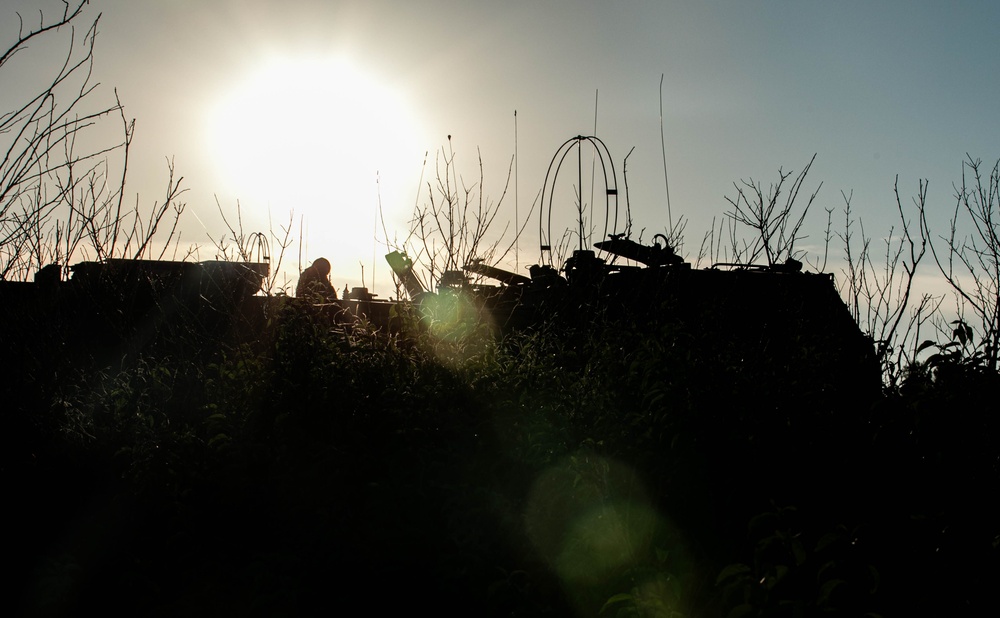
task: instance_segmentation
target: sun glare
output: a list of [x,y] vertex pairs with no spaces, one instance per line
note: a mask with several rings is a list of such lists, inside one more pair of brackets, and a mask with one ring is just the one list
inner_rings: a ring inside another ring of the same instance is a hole
[[349,61],[339,58],[283,58],[258,67],[224,94],[211,110],[207,135],[218,179],[227,195],[233,195],[245,204],[265,205],[277,214],[295,212],[296,225],[301,214],[306,228],[304,259],[326,254],[335,268],[358,270],[358,261],[372,256],[379,195],[388,220],[399,220],[409,207],[422,162],[421,138],[412,114],[402,95]]

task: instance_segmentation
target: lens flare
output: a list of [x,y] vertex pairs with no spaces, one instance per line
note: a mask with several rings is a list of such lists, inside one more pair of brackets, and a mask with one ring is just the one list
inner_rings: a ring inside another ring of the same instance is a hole
[[526,520],[529,535],[536,547],[565,580],[599,581],[612,571],[633,564],[648,552],[659,521],[656,513],[648,504],[644,488],[629,468],[607,459],[590,454],[578,454],[549,469],[536,480],[529,501]]
[[421,320],[426,331],[435,345],[434,351],[438,360],[447,366],[456,367],[464,364],[493,340],[493,324],[488,311],[474,302],[470,296],[458,290],[443,289],[440,293],[426,295],[420,302]]

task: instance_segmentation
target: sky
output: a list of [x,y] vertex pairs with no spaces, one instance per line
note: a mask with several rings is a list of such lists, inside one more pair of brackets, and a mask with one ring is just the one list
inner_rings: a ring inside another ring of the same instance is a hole
[[[169,159],[185,180],[183,242],[199,244],[199,259],[215,259],[214,239],[225,232],[219,209],[233,217],[238,206],[245,230],[268,232],[291,226],[295,240],[285,256],[289,277],[320,255],[331,259],[335,288],[366,285],[383,298],[395,295],[383,254],[407,240],[413,209],[429,203],[427,182],[434,183],[441,154],[453,153],[455,176],[499,210],[493,232],[530,221],[504,268],[521,271],[539,260],[538,201],[550,162],[563,143],[577,135],[596,135],[608,146],[620,190],[627,183],[633,235],[647,241],[671,222],[686,221],[683,253],[693,262],[704,235],[729,211],[735,183],[751,179],[769,186],[780,170],[798,172],[816,155],[803,192],[822,186],[805,224],[807,259],[820,253],[827,208],[842,218],[843,193],[852,194],[852,209],[876,238],[898,224],[893,189],[897,176],[905,207],[922,179],[929,180],[928,205],[932,221],[947,220],[966,155],[991,163],[1000,157],[1000,37],[1000,4],[993,2],[857,1],[513,1],[159,0],[91,0],[85,18],[101,15],[94,74],[104,98],[117,93],[136,126],[127,191],[150,203],[161,195]],[[9,37],[12,17],[57,13],[61,3],[45,0],[5,0],[0,15],[0,35]],[[550,206],[572,219],[574,168]],[[591,201],[592,184],[584,183],[584,201]]]

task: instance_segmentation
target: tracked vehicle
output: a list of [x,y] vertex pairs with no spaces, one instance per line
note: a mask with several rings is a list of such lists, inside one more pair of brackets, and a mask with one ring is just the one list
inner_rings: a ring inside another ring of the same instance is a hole
[[[407,254],[392,251],[386,258],[407,298],[403,300],[379,299],[366,288],[350,289],[338,303],[316,308],[336,325],[347,326],[361,318],[374,328],[400,330],[400,305],[411,306],[431,322],[445,299],[459,299],[499,333],[515,332],[544,322],[565,324],[576,329],[615,328],[618,323],[646,329],[652,338],[665,328],[681,329],[713,346],[726,345],[734,358],[776,367],[789,359],[808,359],[817,372],[837,373],[841,383],[878,384],[879,376],[871,342],[861,333],[836,291],[832,275],[802,272],[801,264],[792,259],[780,264],[716,264],[704,269],[694,268],[673,251],[665,234],[656,234],[648,244],[630,238],[630,207],[619,208],[616,174],[606,146],[596,137],[578,136],[566,141],[553,157],[543,186],[539,222],[539,260],[523,275],[480,260],[470,260],[462,270],[442,273],[435,290],[424,289]],[[252,338],[267,326],[281,300],[257,294],[270,269],[266,256],[258,262],[179,262],[136,260],[109,260],[74,265],[70,279],[64,281],[57,265],[41,269],[34,283],[0,282],[0,309],[9,323],[27,326],[2,335],[9,350],[27,350],[38,346],[102,351],[108,359],[140,347],[157,333],[184,324],[204,333],[239,332],[239,339]],[[601,240],[591,242],[592,215],[576,204],[575,248],[552,246],[556,178],[570,155],[585,145],[594,146],[600,166],[605,210]]]
[[[501,331],[517,331],[539,323],[562,324],[575,336],[589,328],[613,329],[623,327],[645,329],[651,339],[667,334],[688,341],[677,353],[699,355],[713,349],[732,363],[744,363],[757,367],[761,388],[773,392],[784,389],[783,384],[803,381],[826,384],[820,389],[832,399],[865,391],[874,393],[880,386],[880,375],[871,340],[861,332],[838,293],[832,274],[803,272],[802,263],[790,258],[779,264],[716,263],[707,268],[694,268],[673,250],[665,234],[655,234],[648,245],[630,238],[630,214],[625,203],[625,217],[620,216],[614,167],[606,147],[598,138],[579,136],[565,142],[553,158],[546,176],[539,216],[539,262],[528,268],[530,277],[473,259],[461,271],[443,273],[436,291],[425,290],[413,272],[413,265],[405,254],[394,252],[385,257],[413,303],[421,305],[435,295],[462,295],[473,300],[484,316]],[[570,154],[588,144],[595,148],[604,185],[605,210],[603,239],[590,243],[586,228],[591,226],[582,206],[577,202],[575,248],[563,259],[552,245],[555,179]],[[726,372],[720,367],[717,379],[726,380]]]

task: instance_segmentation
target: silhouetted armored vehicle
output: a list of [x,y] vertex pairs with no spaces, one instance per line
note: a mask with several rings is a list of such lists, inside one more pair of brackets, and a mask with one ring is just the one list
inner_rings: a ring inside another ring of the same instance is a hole
[[[801,272],[801,264],[792,259],[782,264],[717,264],[707,269],[696,269],[677,255],[664,235],[657,233],[647,245],[629,238],[629,216],[619,220],[615,172],[604,144],[596,138],[579,136],[564,143],[550,165],[543,188],[539,220],[540,257],[527,276],[473,259],[459,270],[443,272],[435,290],[425,290],[405,253],[393,252],[385,256],[410,301],[382,300],[363,287],[348,291],[339,302],[319,309],[341,326],[362,317],[375,328],[400,328],[398,303],[412,304],[432,322],[447,305],[442,299],[460,300],[465,320],[471,312],[501,332],[517,331],[545,321],[575,328],[615,328],[615,324],[644,328],[655,338],[666,328],[683,331],[702,346],[725,348],[734,362],[765,363],[779,376],[797,371],[826,372],[844,384],[878,385],[880,378],[871,343],[861,332],[838,295],[831,275]],[[9,350],[74,350],[111,360],[131,353],[155,341],[159,332],[182,327],[188,340],[199,332],[214,335],[239,330],[243,339],[257,337],[268,323],[264,316],[280,301],[256,295],[269,272],[268,262],[185,262],[114,259],[73,265],[68,280],[62,281],[61,267],[52,264],[38,272],[35,283],[0,282],[0,309],[9,323],[22,326],[0,335]],[[575,249],[565,258],[554,256],[551,241],[556,174],[569,152],[587,143],[596,146],[605,183],[605,228],[602,240],[590,244],[580,209]]]
[[[628,238],[629,220],[619,221],[615,173],[604,143],[594,137],[579,136],[564,143],[553,159],[543,187],[539,219],[540,261],[529,268],[529,277],[475,259],[463,267],[467,275],[497,281],[495,285],[473,284],[463,273],[448,272],[440,279],[438,292],[464,292],[500,330],[517,330],[548,319],[578,328],[596,327],[613,328],[616,322],[648,329],[651,338],[664,328],[680,329],[702,346],[725,348],[732,362],[763,363],[776,380],[796,380],[795,376],[810,373],[809,380],[837,383],[837,389],[877,390],[881,382],[871,340],[862,333],[837,292],[832,275],[802,272],[802,263],[790,258],[783,263],[761,265],[720,263],[706,269],[695,269],[675,253],[664,234],[656,234],[648,246]],[[595,147],[605,181],[606,209],[604,239],[589,245],[581,208],[575,234],[579,244],[560,264],[551,245],[555,177],[569,151],[589,143]],[[413,266],[406,254],[395,252],[385,257],[412,300],[420,305],[433,293],[423,288],[412,272]]]
[[69,267],[70,277],[63,281],[60,265],[50,265],[40,270],[33,283],[0,282],[0,313],[8,324],[18,324],[18,329],[7,329],[0,337],[8,350],[37,359],[43,365],[47,363],[44,359],[54,354],[103,363],[114,362],[156,343],[162,343],[161,332],[185,332],[184,345],[194,345],[191,339],[200,333],[216,335],[244,326],[247,317],[260,312],[260,304],[253,301],[269,272],[269,263],[224,262],[220,261],[197,262],[109,259],[101,262],[83,262]]

